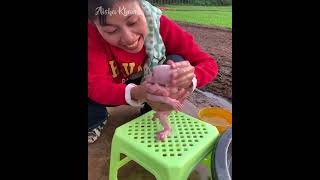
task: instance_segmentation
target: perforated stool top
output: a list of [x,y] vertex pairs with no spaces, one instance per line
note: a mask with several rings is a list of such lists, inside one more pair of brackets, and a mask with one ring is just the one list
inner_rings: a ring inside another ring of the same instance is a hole
[[213,148],[213,144],[219,135],[219,133],[216,128],[209,124],[192,117],[181,112],[172,112],[168,117],[172,130],[171,134],[163,141],[156,141],[156,132],[162,130],[163,128],[159,121],[160,120],[152,121],[154,111],[151,111],[121,126],[116,129],[115,137],[118,137],[124,147],[130,148],[130,151],[140,152],[146,159],[151,159],[164,166],[171,167],[178,167],[193,161],[198,158],[198,155],[205,156],[208,150]]

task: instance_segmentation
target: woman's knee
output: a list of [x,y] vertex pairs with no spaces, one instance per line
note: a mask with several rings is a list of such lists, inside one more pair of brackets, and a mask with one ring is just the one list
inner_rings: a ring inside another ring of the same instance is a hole
[[106,106],[96,103],[89,99],[88,102],[88,128],[91,129],[96,127],[94,126],[98,126],[108,118],[108,112],[106,108]]

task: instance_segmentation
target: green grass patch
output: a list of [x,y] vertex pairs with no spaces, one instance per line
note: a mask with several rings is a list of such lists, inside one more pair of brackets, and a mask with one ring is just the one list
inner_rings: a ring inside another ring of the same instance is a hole
[[232,28],[232,6],[186,6],[170,5],[162,6],[162,7],[166,7],[171,9],[164,11],[163,10],[163,14],[167,16],[172,20],[184,22],[197,24],[210,26],[214,26]]

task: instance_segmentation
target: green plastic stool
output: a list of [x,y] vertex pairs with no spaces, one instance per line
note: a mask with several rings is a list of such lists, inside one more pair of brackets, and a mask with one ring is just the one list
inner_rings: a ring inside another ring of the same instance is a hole
[[[151,111],[117,128],[113,137],[111,151],[110,167],[109,176],[109,180],[117,180],[117,175],[118,169],[132,160],[139,164],[154,175],[157,180],[186,180],[192,171],[202,160],[207,159],[203,164],[210,166],[207,160],[208,160],[213,149],[215,143],[218,138],[219,134],[218,130],[213,126],[181,112],[173,112],[168,116],[172,129],[172,133],[165,141],[159,142],[155,139],[155,133],[163,129],[159,121],[151,121],[154,111]],[[121,153],[127,156],[124,159],[120,160],[120,155]]]

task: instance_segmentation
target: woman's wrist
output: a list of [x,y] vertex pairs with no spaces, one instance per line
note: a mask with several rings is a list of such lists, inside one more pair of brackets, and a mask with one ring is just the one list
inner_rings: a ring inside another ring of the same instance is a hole
[[194,76],[192,80],[191,86],[192,88],[192,92],[196,89],[197,85],[197,81],[195,73]]
[[128,104],[132,106],[142,106],[143,102],[144,104],[144,99],[143,95],[146,93],[142,93],[143,88],[139,85],[136,85],[131,83],[126,86],[125,95],[125,99],[127,103]]
[[139,85],[135,86],[131,89],[131,96],[133,100],[138,101],[142,100],[144,99],[143,94],[145,93],[142,93],[142,87]]

